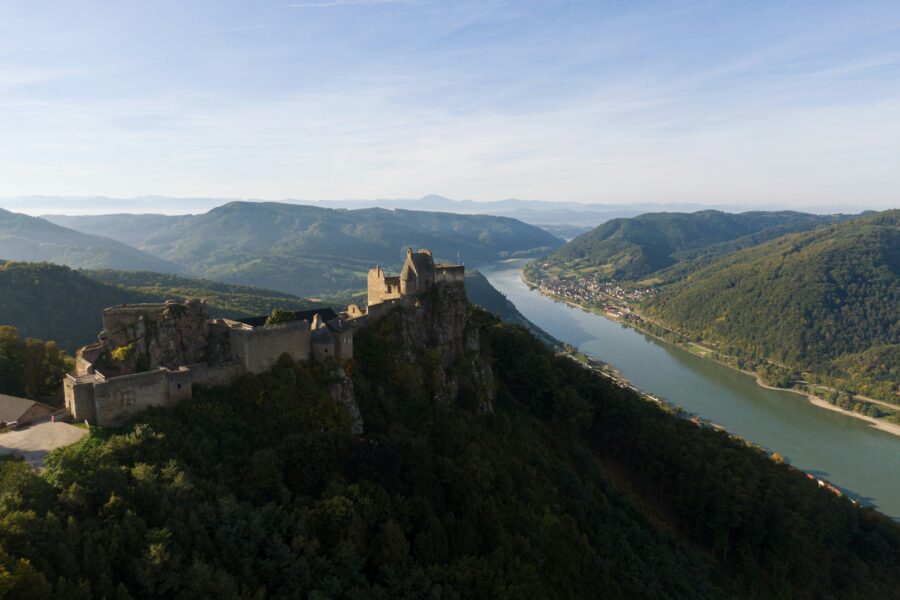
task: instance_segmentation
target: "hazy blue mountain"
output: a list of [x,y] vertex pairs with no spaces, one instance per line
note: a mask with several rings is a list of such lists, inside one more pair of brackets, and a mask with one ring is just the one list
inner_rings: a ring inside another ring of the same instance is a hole
[[171,262],[158,258],[118,241],[100,236],[87,234],[57,225],[43,219],[15,213],[0,209],[0,259],[38,262],[42,261],[82,268],[111,268],[125,270],[148,270],[173,273],[184,270]]
[[83,216],[59,215],[44,215],[42,218],[55,224],[88,234],[104,236],[132,246],[137,246],[147,237],[158,230],[171,225],[188,217],[157,214],[137,214],[122,213],[118,214]]
[[[533,225],[592,227],[614,218],[634,217],[649,212],[688,212],[709,209],[737,212],[763,208],[756,205],[704,205],[693,203],[589,203],[562,201],[507,199],[498,201],[455,200],[435,194],[418,198],[384,198],[329,200],[301,199],[284,199],[282,203],[316,206],[322,208],[358,209],[375,208],[414,210],[466,214],[486,214],[514,218]],[[26,197],[0,198],[0,205],[15,211],[44,215],[78,214],[91,215],[111,215],[125,212],[132,213],[199,214],[239,199],[229,198],[177,198],[158,196],[145,196],[130,198],[30,196]],[[88,228],[83,229],[71,221],[55,223],[91,233]],[[810,212],[838,212],[837,208],[823,207]],[[844,207],[843,210],[851,210],[856,207]]]
[[537,225],[543,229],[567,241],[570,241],[576,237],[591,230],[593,228],[587,225],[553,224],[547,224],[546,223]]

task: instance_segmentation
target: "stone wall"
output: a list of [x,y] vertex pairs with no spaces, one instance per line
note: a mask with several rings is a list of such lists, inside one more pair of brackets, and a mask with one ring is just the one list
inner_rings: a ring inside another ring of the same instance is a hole
[[326,340],[318,340],[312,343],[312,351],[314,360],[318,362],[323,362],[330,358],[334,358],[336,355],[336,351],[335,342],[333,337],[330,337]]
[[[170,385],[167,371],[163,369],[154,371],[117,377],[94,384],[95,423],[102,427],[113,427],[122,426],[151,407],[170,405]],[[186,387],[187,397],[190,397],[190,384],[182,384],[182,391]]]
[[96,343],[84,347],[78,350],[76,354],[76,364],[75,373],[80,375],[87,374],[93,371],[93,365],[102,353],[105,348],[104,343]]
[[349,329],[335,334],[335,353],[336,357],[342,360],[349,360],[353,358],[353,329]]
[[188,366],[189,372],[189,379],[192,385],[199,385],[212,387],[219,386],[225,386],[230,384],[245,372],[241,364],[237,362],[225,363],[227,364],[211,365],[203,363]]
[[309,321],[302,320],[273,326],[232,328],[229,334],[233,359],[240,363],[246,371],[253,373],[262,373],[272,368],[282,354],[288,353],[294,361],[304,361],[309,359],[311,346],[311,334]]
[[87,421],[91,423],[96,423],[96,417],[94,397],[94,377],[88,378],[68,375],[64,381],[65,408],[73,417],[76,422]]
[[368,284],[368,305],[377,304],[389,300],[401,297],[401,288],[399,276],[387,277],[381,267],[377,267],[369,270],[367,282]]
[[366,324],[378,319],[385,315],[403,302],[402,299],[394,299],[374,305],[370,305],[367,310]]

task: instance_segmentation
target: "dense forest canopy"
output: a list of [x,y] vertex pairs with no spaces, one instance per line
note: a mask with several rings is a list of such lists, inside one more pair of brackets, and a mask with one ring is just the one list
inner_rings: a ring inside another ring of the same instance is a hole
[[757,247],[734,253],[695,270],[663,287],[646,308],[649,314],[681,331],[780,362],[855,382],[855,389],[897,401],[900,390],[896,358],[900,341],[900,211],[895,210],[780,238]]
[[22,339],[17,328],[0,325],[0,394],[29,398],[53,404],[60,404],[62,399],[62,378],[74,368],[74,361],[52,341],[45,342],[40,340],[29,338]]
[[93,431],[89,439],[51,455],[46,472],[38,475],[22,462],[0,461],[0,597],[69,598],[95,597],[526,598],[893,598],[900,583],[900,533],[891,520],[823,490],[800,473],[719,432],[697,427],[549,350],[521,328],[504,325],[478,310],[471,310],[467,327],[477,328],[495,374],[497,393],[490,413],[479,412],[479,389],[464,385],[448,399],[433,353],[408,347],[396,313],[358,336],[351,376],[367,433],[350,435],[345,411],[328,396],[335,375],[330,366],[280,363],[267,375],[246,377],[227,389],[203,390],[174,409],[153,411],[122,431]]
[[751,212],[735,214],[712,210],[691,213],[650,213],[631,218],[613,219],[576,238],[550,255],[547,260],[553,267],[563,271],[592,272],[614,279],[639,279],[684,260],[701,256],[719,256],[740,248],[752,246],[791,232],[809,230],[845,217],[815,215],[790,211],[772,212]]

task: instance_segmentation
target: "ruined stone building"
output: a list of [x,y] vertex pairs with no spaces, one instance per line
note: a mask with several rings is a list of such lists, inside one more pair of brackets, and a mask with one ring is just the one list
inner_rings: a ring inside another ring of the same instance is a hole
[[270,370],[281,356],[286,354],[296,361],[347,361],[353,359],[353,332],[389,311],[394,304],[411,301],[443,284],[463,285],[465,269],[460,266],[436,265],[429,250],[409,251],[399,277],[387,277],[379,266],[368,273],[368,305],[365,311],[354,305],[339,315],[329,308],[296,312],[292,321],[266,326],[266,317],[239,319],[209,319],[205,302],[197,301],[126,305],[104,309],[103,329],[96,343],[84,347],[77,352],[76,369],[64,382],[66,407],[75,419],[102,426],[121,426],[151,406],[168,406],[191,397],[193,385],[227,385],[245,373],[261,373]]
[[380,266],[370,269],[368,276],[368,307],[407,297],[414,297],[431,291],[437,284],[452,283],[463,284],[465,276],[464,267],[460,265],[435,264],[431,252],[425,248],[415,252],[409,248],[399,276],[386,276]]
[[283,353],[298,361],[336,359],[349,360],[353,353],[353,332],[331,308],[294,313],[295,321],[265,326],[265,317],[242,319],[209,319],[205,303],[193,300],[185,303],[170,301],[163,304],[124,305],[103,310],[103,331],[97,343],[84,347],[77,353],[76,369],[64,382],[66,407],[75,419],[103,426],[122,425],[151,406],[169,405],[191,396],[193,385],[226,385],[244,373],[261,373],[270,369]]

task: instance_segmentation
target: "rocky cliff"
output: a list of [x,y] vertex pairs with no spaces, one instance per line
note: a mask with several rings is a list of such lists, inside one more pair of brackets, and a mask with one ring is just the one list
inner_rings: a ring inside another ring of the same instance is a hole
[[107,310],[104,314],[104,330],[100,337],[105,343],[108,354],[106,360],[116,373],[124,374],[152,370],[162,367],[173,369],[206,360],[209,333],[208,317],[205,305],[199,301],[192,301],[185,304],[171,302],[161,305],[140,305]]
[[472,321],[472,308],[469,304],[463,284],[437,284],[431,292],[401,303],[392,311],[360,333],[356,344],[358,365],[371,378],[378,379],[378,370],[388,370],[385,361],[399,365],[405,380],[390,382],[395,387],[407,388],[409,394],[423,395],[438,403],[462,402],[483,413],[492,412],[495,393],[495,385],[489,349],[483,341],[479,330]]

